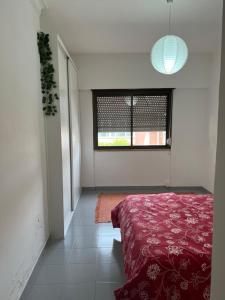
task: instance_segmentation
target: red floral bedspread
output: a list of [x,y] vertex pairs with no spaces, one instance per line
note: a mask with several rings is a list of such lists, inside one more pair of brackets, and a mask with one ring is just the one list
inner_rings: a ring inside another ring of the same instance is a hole
[[127,281],[123,287],[115,291],[116,300],[128,300],[132,299],[139,300],[210,300],[210,283],[211,265],[213,198],[211,195],[179,195],[172,193],[166,193],[164,194],[136,195],[130,195],[112,211],[112,221],[114,227],[120,227],[122,236],[125,270]]

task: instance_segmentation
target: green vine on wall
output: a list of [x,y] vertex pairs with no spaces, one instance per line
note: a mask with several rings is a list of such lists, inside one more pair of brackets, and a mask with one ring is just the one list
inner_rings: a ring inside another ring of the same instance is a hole
[[40,58],[41,68],[41,80],[42,96],[43,110],[46,116],[54,116],[57,112],[57,108],[55,103],[56,102],[54,101],[59,99],[58,95],[55,90],[57,86],[55,81],[54,78],[54,68],[52,62],[52,52],[49,45],[49,34],[45,34],[44,32],[39,32],[37,35],[38,42],[38,46]]

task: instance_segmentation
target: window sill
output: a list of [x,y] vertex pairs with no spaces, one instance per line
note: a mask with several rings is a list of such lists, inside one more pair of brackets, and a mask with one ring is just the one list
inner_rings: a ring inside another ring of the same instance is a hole
[[106,152],[125,151],[171,151],[171,146],[167,145],[169,146],[160,146],[142,147],[140,147],[142,146],[133,148],[125,147],[98,147],[94,148],[94,151],[101,152]]

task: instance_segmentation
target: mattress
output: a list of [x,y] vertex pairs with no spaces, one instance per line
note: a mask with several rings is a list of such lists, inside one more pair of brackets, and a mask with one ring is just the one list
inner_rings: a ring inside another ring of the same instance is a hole
[[128,195],[112,212],[112,220],[113,226],[121,228],[122,241],[123,245],[124,267],[127,280],[124,286],[115,291],[115,296],[117,300],[131,300],[129,299],[143,300],[210,300],[210,292],[211,262],[212,240],[213,212],[213,199],[212,195],[178,195],[174,193],[162,193],[164,194],[134,195]]

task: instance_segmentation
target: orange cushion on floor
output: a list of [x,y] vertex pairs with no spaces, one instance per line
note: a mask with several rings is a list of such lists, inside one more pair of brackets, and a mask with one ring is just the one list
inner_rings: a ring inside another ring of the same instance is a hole
[[96,223],[104,223],[111,222],[111,210],[117,206],[128,194],[123,193],[119,194],[118,193],[114,194],[102,194],[104,193],[100,194],[99,193],[97,205],[96,207],[95,220]]

